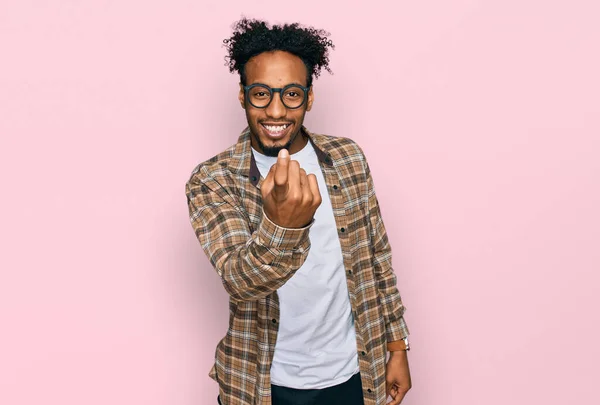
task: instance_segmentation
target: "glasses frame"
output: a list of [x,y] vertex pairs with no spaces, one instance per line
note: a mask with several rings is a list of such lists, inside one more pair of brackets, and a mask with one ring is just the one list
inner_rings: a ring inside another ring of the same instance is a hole
[[[283,105],[288,109],[296,109],[300,108],[305,104],[307,100],[310,87],[306,87],[301,85],[292,83],[285,86],[281,88],[273,88],[265,84],[259,83],[254,83],[250,85],[243,86],[245,98],[248,102],[251,105],[255,108],[262,109],[267,108],[271,103],[273,99],[275,93],[279,92],[280,99]],[[253,104],[248,96],[250,90],[256,87],[263,87],[270,90],[270,99],[268,103],[264,106],[260,107]],[[288,107],[283,99],[283,92],[288,89],[294,87],[301,88],[304,92],[304,97],[302,103],[296,107]]]

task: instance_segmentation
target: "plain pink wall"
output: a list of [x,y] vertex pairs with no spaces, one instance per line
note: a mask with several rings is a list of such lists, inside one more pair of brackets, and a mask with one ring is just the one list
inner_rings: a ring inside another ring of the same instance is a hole
[[600,73],[598,1],[498,0],[360,1],[195,1],[175,0],[63,1],[0,0],[0,182],[2,186],[0,278],[0,404],[104,405],[109,404],[180,405],[214,404],[218,386],[207,377],[217,343],[227,330],[227,296],[192,232],[183,187],[195,165],[233,144],[246,121],[236,99],[238,77],[227,72],[221,41],[229,35],[231,23],[243,14],[276,22],[298,21],[330,30],[337,49],[331,55],[332,76],[325,72],[315,83],[316,103],[306,122],[312,131],[353,138],[362,145],[369,159],[394,253],[394,261],[414,347],[409,356],[414,386],[404,403],[410,405],[597,404],[600,259]]

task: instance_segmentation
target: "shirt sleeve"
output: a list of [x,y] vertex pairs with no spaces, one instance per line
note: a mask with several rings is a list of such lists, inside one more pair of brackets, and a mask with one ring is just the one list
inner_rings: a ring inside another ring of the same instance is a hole
[[272,293],[284,284],[299,269],[306,259],[310,248],[309,229],[315,221],[302,228],[285,228],[274,223],[263,213],[261,222],[255,231],[251,232],[248,222],[248,218],[241,207],[235,205],[231,199],[226,198],[227,192],[220,184],[209,176],[205,174],[193,176],[186,184],[186,193],[191,223],[200,244],[221,279],[225,289],[231,297],[237,300],[257,300]]
[[374,267],[378,292],[386,325],[386,336],[387,342],[391,342],[403,339],[409,335],[409,330],[403,316],[406,309],[402,302],[401,296],[397,287],[397,279],[392,266],[392,254],[385,227],[382,218],[380,207],[375,192],[374,184],[369,167],[365,157],[365,167],[367,180],[369,221],[371,226],[372,254],[372,262]]

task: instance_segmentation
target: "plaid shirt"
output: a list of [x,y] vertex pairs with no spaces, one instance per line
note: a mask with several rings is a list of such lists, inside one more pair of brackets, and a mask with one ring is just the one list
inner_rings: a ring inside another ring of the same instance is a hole
[[[263,211],[260,188],[263,181],[252,154],[249,129],[245,128],[235,145],[197,166],[185,186],[191,223],[202,248],[221,279],[224,287],[230,296],[229,328],[225,336],[217,345],[214,364],[208,375],[219,383],[221,402],[225,405],[271,405],[270,368],[278,333],[279,307],[277,289],[295,274],[307,257],[310,247],[309,233],[312,223],[301,229],[283,228],[270,221]],[[368,164],[361,148],[353,141],[347,138],[313,134],[303,128],[315,149],[328,188],[320,193],[329,192],[341,245],[352,311],[354,316],[359,362],[365,405],[382,405],[386,403],[386,343],[402,339],[409,334],[403,315],[405,308],[402,303],[392,266],[391,250],[383,223]]]

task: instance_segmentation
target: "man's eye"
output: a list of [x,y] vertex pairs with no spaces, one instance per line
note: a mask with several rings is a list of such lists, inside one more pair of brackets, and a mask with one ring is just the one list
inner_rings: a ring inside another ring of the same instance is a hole
[[258,97],[264,97],[268,95],[268,93],[264,92],[259,92],[255,93],[255,96]]
[[294,91],[291,91],[287,93],[288,97],[298,97],[299,95],[298,93]]

